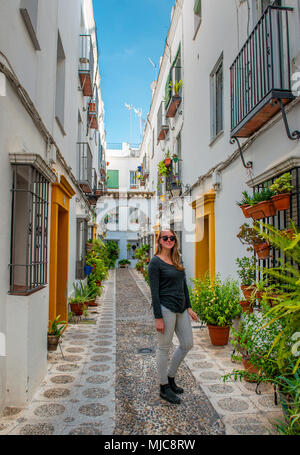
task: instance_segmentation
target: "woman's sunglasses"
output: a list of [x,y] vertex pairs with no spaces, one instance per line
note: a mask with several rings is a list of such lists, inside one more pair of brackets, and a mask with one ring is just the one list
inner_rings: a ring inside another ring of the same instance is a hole
[[176,241],[176,237],[174,236],[163,236],[161,237],[163,241],[168,241],[168,239],[171,241]]

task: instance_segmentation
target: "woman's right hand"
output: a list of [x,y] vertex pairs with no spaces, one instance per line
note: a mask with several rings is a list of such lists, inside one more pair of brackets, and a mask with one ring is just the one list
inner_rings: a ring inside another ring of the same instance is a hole
[[156,324],[156,329],[157,331],[163,333],[164,331],[164,327],[165,329],[163,318],[159,318],[155,320]]

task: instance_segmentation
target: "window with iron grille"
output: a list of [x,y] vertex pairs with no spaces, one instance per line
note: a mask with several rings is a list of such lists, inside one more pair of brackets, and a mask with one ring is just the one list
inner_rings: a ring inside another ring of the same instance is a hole
[[10,270],[10,294],[26,295],[42,287],[47,284],[48,236],[48,206],[49,184],[48,180],[38,171],[32,165],[12,165],[12,206],[11,229],[11,247]]
[[86,244],[88,237],[87,221],[84,219],[77,218],[77,232],[76,265],[76,279],[83,279],[85,278],[84,269],[84,264],[86,253]]
[[[296,227],[300,228],[300,167],[296,167],[286,172],[290,172],[292,178],[291,182],[294,188],[291,193],[290,208],[287,210],[278,211],[276,215],[262,220],[260,220],[281,230],[285,230],[290,228],[290,220],[292,220]],[[281,251],[273,247],[269,258],[264,260],[259,260],[260,266],[268,268],[276,267],[280,265],[279,259],[285,260]],[[254,192],[260,192],[263,188],[268,187],[273,183],[275,179],[283,174],[279,174],[264,182],[254,187]]]
[[223,129],[223,56],[222,54],[210,75],[211,102],[211,139],[213,140]]

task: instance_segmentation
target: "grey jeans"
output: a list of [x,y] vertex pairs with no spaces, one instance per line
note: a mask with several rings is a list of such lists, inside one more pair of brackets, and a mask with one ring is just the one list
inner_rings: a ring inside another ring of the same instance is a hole
[[[165,333],[157,332],[158,338],[157,363],[158,372],[160,380],[160,384],[168,384],[168,376],[175,377],[177,371],[180,364],[188,352],[193,346],[193,336],[190,318],[186,309],[183,313],[175,313],[161,305],[161,309],[165,327],[164,332]],[[180,344],[176,349],[173,355],[168,370],[167,368],[169,351],[171,346],[174,332],[176,333]]]

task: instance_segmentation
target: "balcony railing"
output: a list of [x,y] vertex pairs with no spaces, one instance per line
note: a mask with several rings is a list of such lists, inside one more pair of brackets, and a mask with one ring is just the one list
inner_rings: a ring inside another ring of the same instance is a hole
[[166,191],[171,193],[172,196],[179,196],[181,192],[181,181],[180,174],[181,176],[180,162],[179,160],[175,162],[176,161],[172,160],[170,171],[166,176]]
[[91,35],[80,35],[80,45],[79,68],[79,75],[84,96],[93,97],[93,85],[94,63],[93,49]]
[[92,154],[88,143],[77,143],[78,151],[78,182],[85,193],[91,193],[93,187],[92,164]]
[[283,104],[290,102],[294,97],[291,91],[290,62],[289,27],[289,14],[293,8],[269,6],[265,11],[255,27],[230,68],[231,76],[231,136],[242,137],[248,137],[260,128],[281,109],[277,99],[281,99]]
[[94,98],[90,100],[88,108],[88,128],[94,129],[98,129],[98,94],[96,90],[96,95]]
[[166,118],[165,109],[165,103],[166,102],[162,101],[158,112],[157,119],[157,141],[164,140],[169,130],[169,126]]

